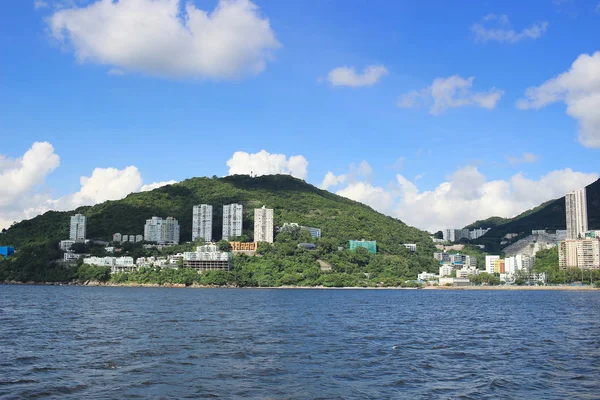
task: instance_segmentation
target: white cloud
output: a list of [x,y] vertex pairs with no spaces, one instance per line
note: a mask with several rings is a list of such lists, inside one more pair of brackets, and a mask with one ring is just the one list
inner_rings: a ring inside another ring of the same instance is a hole
[[337,194],[362,202],[381,212],[399,218],[408,224],[433,232],[443,228],[466,226],[474,221],[492,216],[511,217],[549,200],[562,197],[565,193],[585,186],[598,179],[598,174],[576,172],[569,169],[552,171],[536,180],[527,178],[521,173],[515,174],[507,180],[498,180],[488,181],[475,166],[468,166],[457,170],[447,181],[441,183],[432,191],[420,191],[416,184],[416,178],[413,182],[398,173],[394,187],[386,189],[363,182],[355,182],[338,191]]
[[46,1],[42,0],[35,0],[34,3],[34,8],[36,9],[45,8],[49,7],[48,3]]
[[93,205],[109,200],[118,200],[133,192],[151,190],[169,184],[177,183],[175,181],[157,182],[143,185],[141,174],[135,166],[129,166],[121,170],[114,168],[95,168],[90,177],[86,176],[80,177],[80,190],[56,199],[51,196],[48,191],[41,188],[47,176],[59,166],[60,160],[52,145],[46,142],[36,142],[22,157],[15,159],[0,155],[0,229],[9,227],[12,222],[31,218],[50,210],[64,211],[71,210],[84,205]]
[[174,184],[178,182],[174,180],[170,180],[168,181],[154,182],[154,183],[143,185],[140,189],[141,192],[146,191],[150,191],[155,189],[161,187]]
[[504,93],[504,91],[492,88],[485,92],[474,92],[471,90],[473,85],[474,77],[470,77],[466,79],[456,75],[445,78],[437,78],[433,81],[432,85],[420,91],[414,91],[400,96],[397,102],[397,106],[401,108],[411,108],[423,103],[430,105],[430,113],[433,115],[440,115],[448,109],[453,108],[472,105],[490,110],[494,108]]
[[506,157],[509,164],[513,166],[517,166],[521,164],[529,164],[534,163],[538,161],[538,157],[534,154],[529,152],[525,152],[520,156],[508,156]]
[[579,141],[586,147],[600,148],[600,50],[592,55],[582,54],[575,60],[569,70],[545,82],[539,86],[528,88],[525,93],[526,98],[517,101],[517,107],[522,110],[542,108],[552,103],[563,101],[567,107],[567,114],[576,119],[579,124]]
[[48,20],[53,37],[62,42],[68,42],[73,46],[78,62],[91,62],[109,66],[122,72],[139,72],[155,76],[224,79],[235,79],[248,75],[257,74],[264,70],[274,50],[280,47],[267,19],[261,16],[257,6],[249,0],[220,0],[214,10],[209,13],[195,7],[193,2],[186,2],[182,8],[180,0],[98,0],[84,7],[74,7],[56,12]]
[[320,188],[324,190],[328,190],[331,187],[336,186],[346,181],[346,176],[343,174],[335,176],[331,171],[328,171],[325,176],[320,186]]
[[363,69],[362,73],[357,73],[353,67],[338,67],[329,72],[327,79],[332,86],[343,86],[354,87],[371,86],[375,84],[384,76],[388,74],[388,71],[384,65],[370,65]]
[[[536,39],[542,36],[547,30],[548,22],[544,21],[533,24],[530,28],[526,28],[519,32],[514,31],[511,27],[509,19],[506,15],[501,15],[489,14],[482,19],[482,22],[473,24],[470,29],[475,33],[476,40],[483,42],[493,41],[509,43],[516,43],[524,39]],[[489,27],[490,23],[495,24],[493,27]]]
[[242,174],[258,176],[262,175],[283,174],[288,174],[301,179],[306,179],[307,173],[308,161],[302,155],[292,156],[288,158],[283,154],[271,154],[264,150],[253,154],[239,151],[234,153],[232,157],[226,162],[229,169],[229,175]]
[[55,155],[53,146],[47,142],[35,142],[32,146],[21,158],[15,159],[11,159],[0,155],[0,210],[6,209],[12,206],[24,197],[38,185],[42,184],[47,176],[60,165],[60,157],[56,153]]
[[370,183],[358,181],[358,182],[351,183],[346,187],[336,192],[339,195],[365,204],[382,213],[389,214],[393,209],[394,202],[395,200],[393,194],[378,186],[374,186]]

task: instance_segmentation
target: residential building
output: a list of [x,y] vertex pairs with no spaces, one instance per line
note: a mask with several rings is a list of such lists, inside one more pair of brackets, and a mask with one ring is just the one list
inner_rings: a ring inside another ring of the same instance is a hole
[[468,229],[459,229],[447,228],[442,231],[443,239],[450,242],[457,242],[463,239],[474,240],[484,235],[489,231],[489,228],[486,229],[480,228],[469,231]]
[[129,241],[129,235],[122,235],[121,240],[122,238],[121,242],[124,243]]
[[565,197],[566,221],[567,227],[567,239],[581,239],[585,237],[585,233],[588,229],[587,204],[586,189],[584,188],[567,194]]
[[437,274],[433,273],[429,273],[425,271],[422,273],[418,274],[417,279],[420,280],[425,281],[432,280],[436,280],[440,277]]
[[524,270],[528,271],[532,269],[534,262],[535,258],[522,254],[518,254],[504,259],[505,263],[505,274],[512,274],[518,271]]
[[591,238],[596,238],[600,239],[600,230],[593,230],[585,233],[585,237],[586,239]]
[[74,240],[61,240],[59,244],[59,248],[65,252],[70,251],[72,245],[76,243],[76,241]]
[[490,274],[493,274],[494,272],[494,263],[495,261],[500,259],[500,256],[496,255],[487,255],[486,257],[485,255],[486,268],[486,272]]
[[77,214],[70,217],[70,239],[76,241],[84,241],[86,238],[86,217],[81,214]]
[[129,242],[131,243],[135,243],[135,235],[129,235]]
[[229,242],[231,247],[232,252],[233,251],[256,251],[258,243],[256,242],[240,242],[232,241],[234,242]]
[[85,264],[98,266],[111,267],[111,273],[126,272],[132,271],[136,269],[133,258],[128,256],[122,257],[97,257],[93,256],[84,258],[83,263]]
[[442,277],[451,276],[452,272],[454,269],[452,265],[448,264],[444,264],[440,266],[439,271],[439,275],[440,279]]
[[468,276],[473,275],[479,275],[480,272],[478,268],[464,267],[462,269],[458,270],[456,270],[456,277],[459,278],[468,278]]
[[114,233],[112,237],[112,241],[115,242],[119,242],[119,244],[122,240],[122,235],[119,233]]
[[207,243],[212,241],[212,231],[213,209],[212,205],[202,204],[193,207],[192,234],[192,242],[200,239]]
[[446,261],[450,261],[450,256],[447,252],[443,251],[445,252],[435,252],[434,254],[434,258],[439,261],[442,262]]
[[147,241],[154,242],[161,244],[175,245],[179,244],[180,234],[180,230],[178,221],[172,217],[168,217],[164,220],[159,217],[153,217],[147,220],[144,230],[144,237]]
[[499,260],[494,260],[494,273],[498,273],[503,274],[505,273],[505,260],[503,259],[497,259]]
[[403,244],[403,246],[407,248],[410,252],[416,252],[417,248],[417,245],[415,244]]
[[377,248],[376,241],[354,240],[350,240],[349,242],[350,250],[354,250],[360,247],[362,247],[366,248],[369,252],[374,254],[377,252]]
[[257,242],[264,242],[273,243],[273,209],[267,209],[264,205],[262,208],[254,210],[254,240]]
[[471,281],[467,278],[459,278],[445,277],[447,278],[440,277],[439,281],[439,285],[442,286],[469,286]]
[[309,231],[312,238],[321,238],[321,229],[319,228],[304,226],[300,227]]
[[135,238],[136,243],[139,242],[145,241],[144,240],[144,236],[140,234],[141,235],[136,235]]
[[10,246],[0,246],[0,256],[4,258],[8,258],[10,255],[14,254],[14,248]]
[[235,203],[223,206],[223,215],[222,238],[224,240],[228,240],[231,238],[242,236],[243,209],[243,205]]
[[560,243],[559,248],[559,267],[563,269],[569,268],[592,269],[600,269],[600,239],[594,238],[588,238],[590,239],[571,240],[567,240]]
[[63,256],[63,260],[66,262],[69,262],[78,260],[82,255],[80,254],[73,253],[69,252],[65,252]]
[[219,251],[218,246],[210,244],[211,245],[198,246],[195,252],[187,252],[183,253],[183,263],[186,268],[192,268],[198,271],[198,272],[206,270],[229,270],[231,262],[231,253]]

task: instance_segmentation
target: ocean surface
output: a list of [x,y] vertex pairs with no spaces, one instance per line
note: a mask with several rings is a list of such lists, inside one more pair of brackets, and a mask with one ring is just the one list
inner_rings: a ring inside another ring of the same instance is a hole
[[458,398],[531,399],[600,398],[600,292],[531,291],[344,290],[190,289],[0,285],[0,399],[54,398],[92,399],[146,398],[169,399],[193,398],[406,399]]

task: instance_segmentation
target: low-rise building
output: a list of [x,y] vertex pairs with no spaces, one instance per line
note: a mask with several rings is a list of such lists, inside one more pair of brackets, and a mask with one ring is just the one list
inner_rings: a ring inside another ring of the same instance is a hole
[[466,278],[471,275],[479,275],[480,272],[479,269],[470,267],[463,267],[462,269],[458,270],[456,270],[456,277],[459,278]]
[[425,271],[421,272],[423,273],[418,274],[417,279],[420,280],[424,281],[435,280],[439,279],[439,275],[438,275],[434,273],[429,273]]
[[377,250],[377,248],[376,241],[356,240],[350,240],[349,242],[350,250],[354,251],[355,250],[360,247],[363,247],[367,249],[369,253],[371,253],[376,254]]
[[69,262],[78,260],[82,255],[80,254],[73,253],[69,252],[65,252],[63,256],[63,260],[66,262]]
[[469,286],[471,281],[467,278],[440,277],[439,281],[439,285],[442,286]]
[[61,240],[59,244],[59,248],[64,251],[70,251],[72,245],[76,243],[76,241],[74,240]]
[[410,252],[416,252],[417,248],[417,245],[415,244],[403,244],[403,246],[407,248]]
[[256,251],[258,244],[258,242],[242,242],[232,241],[234,242],[229,242],[231,247],[232,252],[233,251]]
[[439,276],[440,278],[444,277],[451,276],[452,272],[454,269],[452,265],[450,264],[444,264],[440,266],[439,271]]
[[195,252],[187,252],[183,253],[183,263],[186,268],[192,268],[199,272],[207,270],[229,270],[231,262],[231,252],[220,252],[217,245],[209,244],[210,245],[198,246]]

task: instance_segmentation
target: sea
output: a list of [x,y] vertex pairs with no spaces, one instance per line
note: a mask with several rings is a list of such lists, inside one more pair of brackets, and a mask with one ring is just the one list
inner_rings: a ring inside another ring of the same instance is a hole
[[301,289],[206,289],[0,285],[0,399],[183,399],[188,398],[319,399],[600,399],[600,291],[333,290]]

